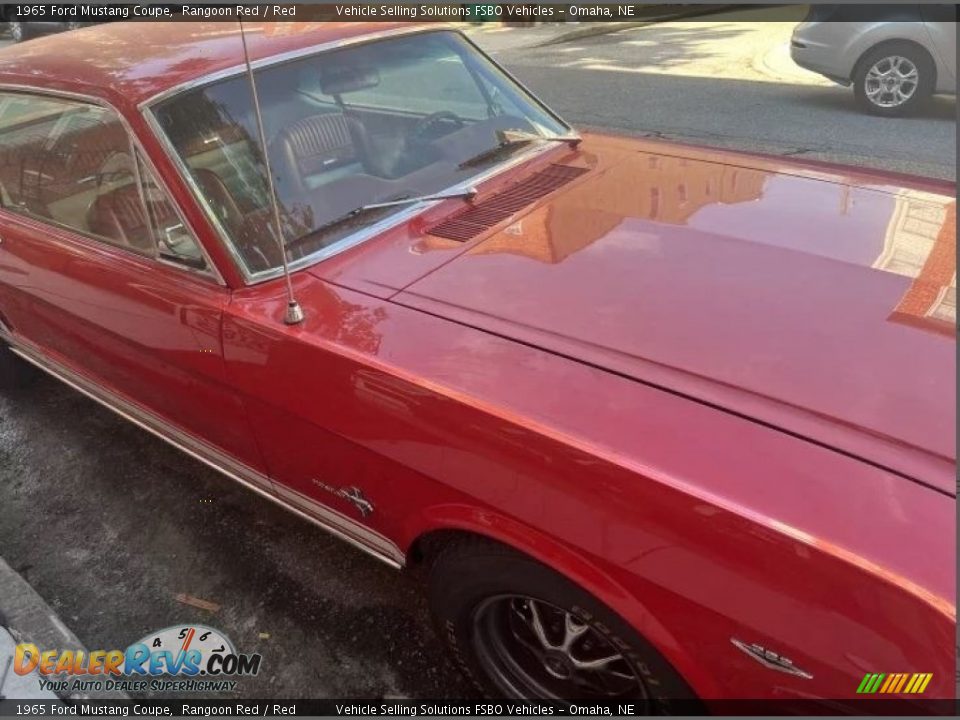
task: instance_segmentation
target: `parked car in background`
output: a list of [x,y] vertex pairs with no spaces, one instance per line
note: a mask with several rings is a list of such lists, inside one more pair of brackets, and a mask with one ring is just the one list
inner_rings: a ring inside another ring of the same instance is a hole
[[[578,133],[457,31],[404,24],[251,25],[249,75],[239,32],[224,23],[115,23],[0,51],[0,337],[16,354],[250,489],[397,569],[419,568],[439,635],[467,676],[485,693],[511,697],[635,700],[637,713],[691,712],[702,699],[740,698],[856,701],[866,673],[923,672],[925,699],[953,697],[955,654],[955,185],[916,178],[641,139]],[[258,542],[257,528],[237,528]]]
[[[791,56],[797,64],[837,82],[852,87],[858,104],[871,113],[887,116],[907,114],[916,110],[935,93],[956,94],[956,6],[871,6],[868,11],[859,6],[812,6],[806,20],[795,28],[791,42]],[[865,13],[887,17],[883,20],[851,21],[847,18]]]

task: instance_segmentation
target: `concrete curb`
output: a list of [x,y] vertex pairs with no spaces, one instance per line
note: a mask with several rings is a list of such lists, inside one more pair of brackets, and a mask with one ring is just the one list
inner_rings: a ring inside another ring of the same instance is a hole
[[667,22],[717,13],[732,9],[739,6],[733,5],[708,6],[690,7],[670,13],[634,21],[588,23],[585,27],[569,31],[538,44],[532,47],[543,47],[601,35],[611,34],[631,29]]
[[[53,649],[81,651],[89,655],[86,648],[43,599],[22,577],[0,558],[0,618],[7,629],[17,643],[34,643],[42,650]],[[120,700],[128,699],[126,693],[103,690],[61,695],[64,699],[71,700],[89,699]],[[51,675],[48,679],[55,680],[70,679],[63,675],[57,676]],[[6,658],[1,658],[0,663],[5,664]]]

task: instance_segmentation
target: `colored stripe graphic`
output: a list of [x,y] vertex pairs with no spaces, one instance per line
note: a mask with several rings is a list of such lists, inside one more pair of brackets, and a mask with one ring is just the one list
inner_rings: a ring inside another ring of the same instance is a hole
[[856,690],[857,694],[897,694],[901,693],[908,694],[919,694],[925,691],[932,678],[932,673],[895,673],[891,674],[877,673],[867,673]]
[[875,692],[878,685],[883,676],[882,674],[872,673],[868,673],[865,677],[857,691],[858,693],[867,694],[871,694]]

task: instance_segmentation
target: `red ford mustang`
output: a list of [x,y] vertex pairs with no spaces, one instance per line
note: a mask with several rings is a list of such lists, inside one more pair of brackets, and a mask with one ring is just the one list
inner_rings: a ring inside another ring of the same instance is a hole
[[[235,26],[180,23],[100,26],[6,50],[0,58],[0,332],[13,352],[232,478],[397,568],[423,566],[437,628],[463,670],[487,693],[529,698],[640,699],[649,710],[668,711],[682,698],[856,699],[883,673],[886,696],[951,697],[954,683],[955,594],[955,365],[956,251],[954,186],[899,176],[594,134],[581,137],[456,31],[399,25],[254,26],[247,30],[256,86],[252,86]],[[303,319],[289,305],[284,260]]]

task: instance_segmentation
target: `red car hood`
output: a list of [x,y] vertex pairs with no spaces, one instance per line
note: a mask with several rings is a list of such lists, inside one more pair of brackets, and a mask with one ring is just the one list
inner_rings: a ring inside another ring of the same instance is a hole
[[462,253],[405,288],[393,300],[628,376],[790,432],[955,494],[955,200],[930,189],[905,189],[877,180],[855,184],[829,172],[805,174],[735,164],[727,154],[718,162],[647,152],[619,152],[615,162],[597,161],[591,172],[476,240]]

